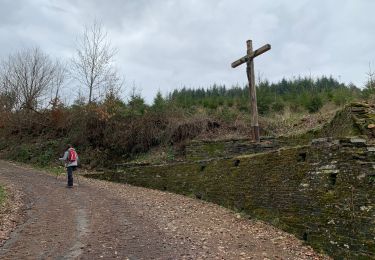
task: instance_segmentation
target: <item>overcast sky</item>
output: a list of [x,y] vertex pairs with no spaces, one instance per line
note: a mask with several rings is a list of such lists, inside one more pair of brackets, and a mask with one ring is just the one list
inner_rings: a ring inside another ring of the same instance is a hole
[[230,63],[244,55],[246,51],[246,40],[251,38],[255,49],[267,43],[271,44],[272,49],[255,59],[255,73],[265,79],[275,81],[300,75],[305,76],[331,75],[347,83],[352,82],[361,88],[364,84],[370,63],[375,70],[375,0],[283,0],[275,1],[253,0],[0,0],[0,57],[4,57],[22,48],[38,46],[44,51],[54,57],[69,59],[74,53],[75,40],[82,32],[84,25],[92,23],[95,19],[100,20],[108,32],[113,45],[119,50],[115,60],[120,73],[125,77],[126,93],[133,84],[142,90],[142,95],[150,102],[159,88],[165,95],[168,91],[184,86],[193,87],[209,86],[214,83],[230,85],[238,83],[243,85],[246,81],[245,67],[231,68]]

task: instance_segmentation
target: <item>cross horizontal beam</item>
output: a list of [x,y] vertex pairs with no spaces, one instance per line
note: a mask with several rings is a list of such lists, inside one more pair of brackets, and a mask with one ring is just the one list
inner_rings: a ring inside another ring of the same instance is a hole
[[256,58],[254,57],[258,56],[271,49],[271,45],[269,44],[267,44],[263,46],[256,50],[250,54],[243,57],[237,60],[231,64],[231,67],[234,68],[244,63],[249,61],[251,59]]

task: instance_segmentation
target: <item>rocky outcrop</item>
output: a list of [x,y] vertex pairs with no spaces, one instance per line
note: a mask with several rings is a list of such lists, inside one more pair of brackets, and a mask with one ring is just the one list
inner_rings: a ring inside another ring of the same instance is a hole
[[375,137],[375,105],[371,105],[364,103],[351,103],[342,110],[336,113],[336,114],[332,121],[325,125],[320,129],[316,129],[312,130],[305,135],[311,137],[329,137],[340,138],[348,136],[352,136],[363,135],[371,139]]

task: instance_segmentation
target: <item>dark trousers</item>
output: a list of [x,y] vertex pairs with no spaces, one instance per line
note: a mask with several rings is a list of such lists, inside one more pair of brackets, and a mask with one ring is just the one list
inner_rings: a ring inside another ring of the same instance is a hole
[[68,183],[67,185],[69,186],[73,186],[73,171],[75,170],[76,166],[70,166],[68,167],[67,167]]

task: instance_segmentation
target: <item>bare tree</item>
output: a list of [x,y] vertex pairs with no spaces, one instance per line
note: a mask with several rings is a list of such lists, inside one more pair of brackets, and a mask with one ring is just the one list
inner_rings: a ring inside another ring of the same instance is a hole
[[369,71],[365,74],[367,74],[368,80],[367,78],[366,88],[372,91],[374,91],[375,89],[375,72],[372,70],[371,63],[369,63]]
[[108,89],[112,89],[116,87],[116,85],[120,85],[120,81],[112,64],[115,55],[117,51],[111,45],[108,39],[107,32],[103,29],[102,25],[95,21],[92,26],[86,26],[81,39],[77,43],[76,55],[73,57],[72,62],[73,76],[86,87],[89,92],[88,99],[89,103],[93,102],[95,90],[99,93]]
[[2,64],[1,80],[2,88],[2,93],[6,96],[11,98],[12,102],[12,109],[21,109],[36,110],[41,104],[42,98],[45,97],[49,90],[52,86],[53,82],[56,78],[56,71],[59,64],[52,62],[48,55],[44,54],[38,47],[21,51],[8,57]]
[[5,67],[0,68],[2,69],[0,73],[0,111],[5,111],[9,112],[13,110],[15,107],[17,103],[17,92],[13,89],[12,89],[6,84],[5,77]]
[[61,63],[60,61],[56,61],[55,66],[55,75],[52,81],[51,96],[50,104],[51,104],[54,109],[57,106],[61,103],[61,91],[68,77],[68,70],[65,63]]

